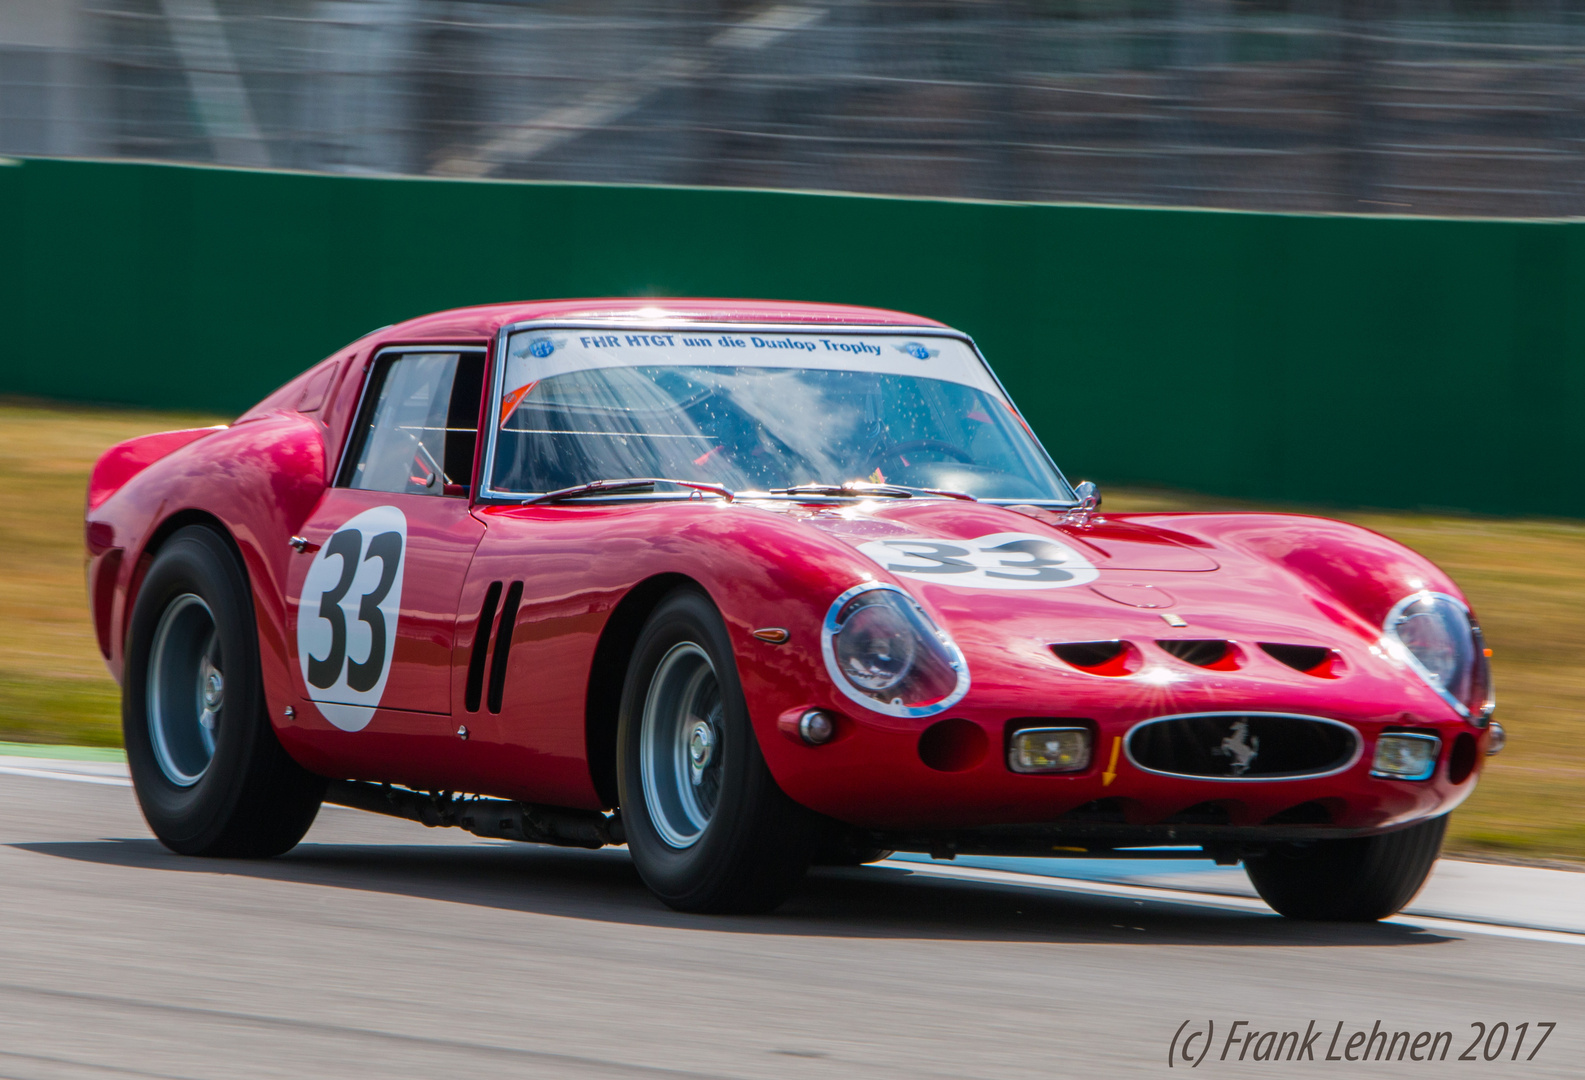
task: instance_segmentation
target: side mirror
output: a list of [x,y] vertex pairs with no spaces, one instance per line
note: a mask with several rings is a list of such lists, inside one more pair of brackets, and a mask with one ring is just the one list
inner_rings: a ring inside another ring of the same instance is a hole
[[1101,503],[1101,497],[1097,485],[1091,481],[1083,481],[1075,486],[1074,491],[1080,501],[1076,509],[1080,511],[1091,511],[1099,507]]

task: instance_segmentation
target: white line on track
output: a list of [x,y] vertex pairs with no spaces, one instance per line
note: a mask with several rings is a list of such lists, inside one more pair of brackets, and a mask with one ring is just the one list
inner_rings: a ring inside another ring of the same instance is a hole
[[[1198,893],[1180,890],[1049,877],[979,868],[946,866],[889,860],[876,865],[934,876],[1063,892],[1073,892],[1113,897],[1274,914],[1264,902],[1253,898]],[[1387,924],[1453,933],[1485,935],[1561,944],[1585,945],[1585,935],[1499,924],[1407,915],[1384,920]]]
[[[113,786],[131,787],[132,783],[129,777],[112,773],[88,773],[36,767],[32,766],[0,765],[0,775],[11,775]],[[348,810],[355,809],[326,802],[323,807],[336,810]],[[71,762],[57,762],[51,759],[51,763],[70,768],[77,763]],[[125,766],[121,766],[119,771],[125,773]]]
[[0,774],[12,775],[116,786],[131,787],[130,779],[118,776],[67,772],[41,768],[10,766],[0,766]]
[[[1007,885],[1036,889],[1272,914],[1265,902],[1252,898],[1038,875],[990,869],[888,860],[875,865],[933,877]],[[1585,934],[1546,930],[1504,924],[1408,915],[1402,915],[1384,921],[1389,924],[1449,933],[1476,934],[1557,944],[1585,945]],[[0,774],[114,786],[131,787],[131,780],[125,776],[63,770],[78,763],[50,761],[57,769],[10,764],[0,765]]]

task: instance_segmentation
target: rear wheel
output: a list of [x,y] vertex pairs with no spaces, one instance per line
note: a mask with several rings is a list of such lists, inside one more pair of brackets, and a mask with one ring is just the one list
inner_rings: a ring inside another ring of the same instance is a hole
[[644,882],[669,906],[684,911],[725,913],[766,911],[778,905],[794,890],[808,868],[814,816],[785,795],[770,775],[750,723],[726,629],[711,601],[695,589],[672,592],[656,609],[636,643],[623,689],[618,732],[618,784],[623,823],[633,860]]
[[1289,845],[1245,862],[1247,872],[1259,895],[1275,910],[1285,916],[1305,920],[1368,922],[1390,917],[1409,903],[1422,887],[1438,858],[1447,823],[1447,814],[1394,832],[1370,837],[1315,842],[1309,845]]
[[160,842],[181,854],[258,857],[278,855],[294,846],[313,824],[326,782],[302,769],[282,749],[269,723],[264,701],[252,604],[246,576],[227,543],[213,529],[193,525],[176,532],[159,551],[138,593],[129,628],[123,704],[123,732],[130,770],[141,809]]

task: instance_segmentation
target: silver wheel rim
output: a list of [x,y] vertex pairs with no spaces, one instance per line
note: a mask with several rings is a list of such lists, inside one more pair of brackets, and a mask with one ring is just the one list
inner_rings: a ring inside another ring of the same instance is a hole
[[719,682],[710,659],[702,648],[689,641],[674,646],[662,659],[651,680],[644,707],[640,751],[640,769],[646,808],[658,834],[671,847],[683,850],[697,843],[711,822],[719,800],[723,755],[723,705]]
[[225,682],[214,617],[205,600],[190,592],[176,597],[161,614],[151,648],[146,696],[149,733],[156,761],[168,780],[181,788],[196,784],[206,772],[214,755],[216,735],[223,714]]

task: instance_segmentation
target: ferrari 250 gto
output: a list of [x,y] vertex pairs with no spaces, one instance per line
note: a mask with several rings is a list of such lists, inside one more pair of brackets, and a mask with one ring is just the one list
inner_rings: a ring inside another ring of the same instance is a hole
[[590,847],[625,843],[643,880],[667,905],[693,911],[767,910],[788,897],[810,865],[872,862],[888,853],[1195,857],[1242,864],[1275,910],[1299,918],[1372,921],[1402,908],[1431,871],[1450,811],[1472,792],[1484,755],[1499,748],[1484,639],[1458,587],[1432,563],[1381,535],[1327,519],[1262,513],[1102,514],[1093,484],[1069,486],[966,334],[916,315],[835,305],[711,300],[595,300],[508,304],[444,312],[379,330],[318,363],[227,426],[148,435],[106,451],[91,475],[86,518],[91,606],[100,649],[122,686],[125,742],[138,800],[155,835],[177,853],[269,857],[297,844],[325,800],[496,838]]

